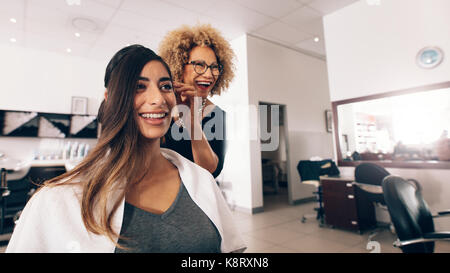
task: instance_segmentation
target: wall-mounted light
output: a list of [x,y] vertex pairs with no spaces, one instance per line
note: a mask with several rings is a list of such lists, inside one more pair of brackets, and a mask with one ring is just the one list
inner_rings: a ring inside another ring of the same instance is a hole
[[74,34],[78,39],[81,35],[81,34],[77,32],[75,32]]
[[11,23],[15,23],[18,21],[14,18],[10,18],[9,20]]
[[10,40],[9,38],[10,42],[15,43],[17,40],[14,38],[10,38]]
[[424,47],[417,53],[416,58],[416,62],[419,67],[429,69],[435,68],[441,64],[444,58],[444,54],[442,50],[438,47]]
[[314,43],[315,41],[316,43],[320,41],[320,38],[319,37],[315,37],[314,39]]
[[67,53],[71,53],[72,52],[71,48],[67,48],[66,51]]

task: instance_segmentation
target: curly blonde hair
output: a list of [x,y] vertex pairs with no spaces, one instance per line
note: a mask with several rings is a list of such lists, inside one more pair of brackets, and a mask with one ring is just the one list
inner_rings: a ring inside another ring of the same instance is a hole
[[223,66],[223,70],[211,92],[211,96],[215,94],[219,95],[226,90],[234,77],[234,68],[233,59],[235,55],[228,41],[222,36],[220,32],[209,24],[202,24],[200,25],[192,26],[184,25],[177,29],[171,31],[164,37],[159,46],[159,54],[169,66],[173,75],[174,80],[178,81],[182,80],[184,64],[188,63],[190,51],[197,46],[208,46],[214,51],[218,62]]

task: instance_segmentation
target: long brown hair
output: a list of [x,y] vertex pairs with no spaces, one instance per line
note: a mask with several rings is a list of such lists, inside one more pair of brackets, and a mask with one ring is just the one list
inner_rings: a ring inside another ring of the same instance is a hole
[[[166,63],[156,54],[151,50],[140,45],[132,45],[122,49],[115,54],[107,66],[104,80],[107,91],[107,100],[102,101],[98,117],[101,124],[101,133],[97,144],[81,163],[66,173],[44,183],[45,186],[53,186],[77,183],[82,186],[81,211],[82,219],[87,230],[95,234],[105,235],[120,247],[114,240],[120,236],[113,230],[112,223],[113,216],[131,184],[141,181],[145,175],[145,171],[148,166],[145,154],[143,150],[145,140],[141,134],[135,117],[134,100],[137,88],[138,79],[143,68],[149,61],[158,60],[165,66],[171,78],[171,73]],[[111,208],[107,206],[113,192],[118,193],[117,199]]]

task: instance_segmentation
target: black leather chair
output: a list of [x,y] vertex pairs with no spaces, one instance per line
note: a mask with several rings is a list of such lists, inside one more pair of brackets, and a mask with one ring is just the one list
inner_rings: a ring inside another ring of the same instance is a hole
[[392,175],[386,177],[382,183],[383,193],[391,219],[395,228],[398,239],[394,244],[395,247],[399,247],[404,253],[434,253],[435,241],[444,240],[450,240],[450,231],[436,232],[434,226],[434,218],[450,215],[450,211],[443,211],[433,216],[430,211],[426,202],[422,196],[420,186],[415,180],[411,179],[406,180],[401,177]]
[[372,202],[380,204],[385,205],[384,197],[382,190],[382,182],[384,178],[390,174],[387,170],[380,166],[376,164],[372,163],[362,163],[355,167],[355,173],[354,173],[356,185],[365,192],[365,194]]
[[[387,210],[386,205],[383,194],[382,186],[382,182],[384,178],[391,174],[384,168],[376,164],[367,162],[368,163],[362,163],[356,166],[354,174],[355,178],[355,184],[362,192],[367,198],[371,202],[382,209]],[[386,225],[378,225],[378,229],[372,231],[370,235],[368,240],[371,241],[377,234],[380,229],[390,228],[390,224]]]
[[[9,233],[13,230],[15,223],[16,219],[24,207],[34,191],[30,182],[25,175],[18,179],[11,180],[7,179],[7,170],[1,168],[1,204],[0,227],[0,234]],[[29,169],[25,168],[22,172],[27,173]]]

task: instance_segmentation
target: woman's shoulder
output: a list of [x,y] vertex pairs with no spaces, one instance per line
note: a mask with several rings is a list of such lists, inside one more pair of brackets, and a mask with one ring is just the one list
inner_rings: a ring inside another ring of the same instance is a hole
[[61,184],[55,184],[45,185],[38,189],[33,195],[30,201],[36,202],[49,207],[59,207],[64,206],[63,204],[79,203],[81,199],[82,192],[82,188],[80,183],[65,183]]
[[211,174],[206,170],[177,152],[171,149],[163,148],[161,148],[161,151],[164,157],[166,158],[176,166],[181,176],[182,174],[189,173],[194,175],[207,176],[211,176]]

